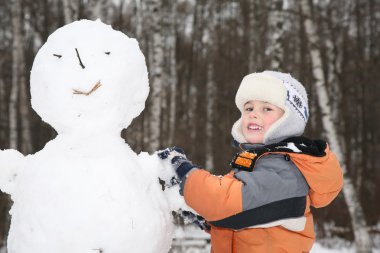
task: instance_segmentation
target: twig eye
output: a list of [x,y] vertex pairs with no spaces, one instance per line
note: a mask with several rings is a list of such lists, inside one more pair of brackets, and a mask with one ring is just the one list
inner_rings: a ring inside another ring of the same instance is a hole
[[52,55],[58,58],[61,58],[62,56],[63,55],[54,54]]
[[112,52],[108,51],[104,53],[107,55],[111,55],[109,54]]

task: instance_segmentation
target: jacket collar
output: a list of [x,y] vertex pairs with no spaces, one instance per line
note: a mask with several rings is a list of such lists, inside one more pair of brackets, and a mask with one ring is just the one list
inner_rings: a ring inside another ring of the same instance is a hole
[[260,150],[262,153],[265,149],[268,152],[281,152],[298,153],[310,155],[320,157],[326,155],[325,151],[327,144],[324,140],[314,140],[301,136],[297,136],[295,137],[287,138],[280,142],[266,145],[262,144],[240,143],[233,139],[232,143],[233,147],[234,147],[240,150],[246,150],[256,152]]

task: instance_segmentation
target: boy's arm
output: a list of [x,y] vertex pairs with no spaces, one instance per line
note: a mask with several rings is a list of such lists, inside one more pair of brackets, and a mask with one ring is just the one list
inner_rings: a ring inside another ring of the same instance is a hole
[[[200,169],[187,160],[185,156],[171,158],[173,166],[181,182],[186,203],[212,224],[216,226],[224,227],[234,229],[240,229],[264,224],[268,225],[271,222],[289,218],[302,217],[305,211],[306,205],[306,197],[308,190],[307,185],[299,171],[295,168],[294,164],[285,160],[283,154],[273,159],[260,159],[254,172],[240,172],[236,173],[232,172],[223,177],[213,175],[207,171]],[[286,171],[292,171],[298,173],[298,178],[294,179],[295,175],[279,175],[277,171],[283,169],[285,162],[285,167],[290,165],[294,166]],[[277,223],[269,226],[283,225],[283,222]],[[303,184],[296,184],[299,178]],[[291,180],[285,178],[291,178]]]
[[[303,177],[291,161],[286,161],[282,155],[276,155],[276,157],[264,158],[258,161],[255,171],[251,172],[244,171],[240,171],[235,174],[231,173],[223,177],[217,177],[204,170],[197,170],[191,173],[186,180],[184,191],[185,200],[189,206],[193,208],[208,220],[215,221],[210,224],[238,229],[255,226],[262,224],[266,224],[283,219],[287,219],[303,217],[306,208],[307,196],[309,189]],[[283,225],[283,222],[277,222],[276,225]]]
[[184,187],[184,195],[186,203],[207,220],[212,221],[220,220],[237,214],[243,211],[242,194],[243,183],[235,178],[233,176],[233,172],[224,176],[216,176],[203,169],[195,169],[190,172],[186,179]]
[[[173,147],[158,152],[157,154],[161,159],[170,161],[173,170],[176,174],[180,183],[180,191],[181,195],[185,195],[185,200],[187,204],[207,220],[215,220],[233,215],[242,211],[241,193],[242,183],[231,175],[227,175],[223,177],[215,176],[193,164],[189,161],[181,148]],[[183,192],[187,190],[188,188],[191,193],[188,194]],[[191,188],[194,188],[194,192],[192,192]]]

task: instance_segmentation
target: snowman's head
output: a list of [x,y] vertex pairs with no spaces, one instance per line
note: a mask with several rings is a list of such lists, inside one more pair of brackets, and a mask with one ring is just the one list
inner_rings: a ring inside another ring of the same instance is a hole
[[120,130],[127,127],[135,117],[139,115],[145,106],[145,102],[149,92],[148,74],[145,59],[135,39],[130,38],[121,32],[113,30],[111,26],[105,24],[100,21],[80,20],[64,26],[60,28],[50,35],[47,41],[38,52],[31,71],[31,88],[32,106],[42,119],[54,127],[59,133],[71,131],[82,131],[116,129]]

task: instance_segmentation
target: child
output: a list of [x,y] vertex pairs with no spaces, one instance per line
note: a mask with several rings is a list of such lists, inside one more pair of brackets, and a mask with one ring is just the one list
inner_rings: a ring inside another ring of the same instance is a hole
[[315,239],[312,216],[309,206],[320,207],[328,205],[339,193],[343,184],[342,172],[335,156],[325,141],[315,141],[302,137],[309,115],[306,91],[302,85],[288,74],[270,71],[248,75],[243,79],[235,98],[236,105],[241,112],[241,118],[232,126],[232,135],[237,145],[244,150],[235,156],[231,163],[233,170],[225,176],[215,176],[191,163],[179,148],[167,149],[169,159],[181,182],[181,192],[184,196],[186,203],[206,219],[211,226],[211,252],[216,253],[286,252],[295,253],[309,252]]

